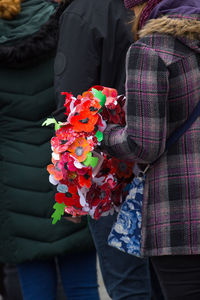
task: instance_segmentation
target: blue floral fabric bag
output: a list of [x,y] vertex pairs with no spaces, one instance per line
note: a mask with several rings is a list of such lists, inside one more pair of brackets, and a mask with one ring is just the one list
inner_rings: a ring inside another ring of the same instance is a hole
[[117,218],[116,222],[113,226],[108,238],[108,244],[124,252],[140,257],[141,235],[142,208],[143,194],[144,187],[145,181],[145,175],[141,175],[134,178],[130,186],[129,193],[121,208]]

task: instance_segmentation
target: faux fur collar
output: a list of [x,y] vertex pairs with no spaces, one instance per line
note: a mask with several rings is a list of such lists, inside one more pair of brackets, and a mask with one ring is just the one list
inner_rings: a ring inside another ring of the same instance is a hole
[[147,35],[154,33],[158,33],[167,34],[171,35],[175,37],[184,38],[192,40],[200,40],[200,21],[196,19],[178,18],[173,18],[165,16],[160,18],[150,20],[139,33],[139,37],[141,38]]

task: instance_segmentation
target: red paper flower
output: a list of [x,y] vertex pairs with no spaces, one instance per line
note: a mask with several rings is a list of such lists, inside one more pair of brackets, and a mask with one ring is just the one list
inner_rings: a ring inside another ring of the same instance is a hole
[[72,100],[73,95],[71,93],[65,92],[60,92],[62,93],[60,94],[65,96],[65,101],[64,105],[66,108],[66,113],[64,114],[69,115],[70,111],[70,104]]
[[111,202],[106,204],[106,205],[102,202],[101,201],[95,209],[94,215],[94,219],[98,220],[101,216],[102,214],[103,213],[109,211],[111,208]]
[[90,208],[94,207],[92,206],[97,206],[99,202],[98,195],[100,192],[100,188],[94,183],[93,183],[90,188],[90,189],[87,194],[86,197],[87,203],[88,203]]
[[76,112],[69,116],[68,120],[71,125],[73,125],[74,130],[78,132],[84,131],[85,132],[92,132],[94,129],[96,122],[97,124],[98,119],[98,115],[96,113],[95,115],[90,112],[91,111],[85,110],[84,111],[78,112]]
[[92,185],[88,193],[87,194],[87,201],[89,205],[90,209],[91,208],[100,204],[100,202],[102,206],[108,204],[106,203],[110,203],[111,190],[109,184],[105,183],[101,186],[97,186],[96,184],[92,184]]
[[51,139],[51,144],[55,153],[61,153],[67,150],[69,145],[70,145],[75,141],[77,134],[75,133],[74,132],[71,125],[69,124],[64,126],[63,126],[58,130],[56,132],[56,136]]
[[133,169],[134,163],[130,162],[127,162],[119,160],[118,159],[113,157],[109,160],[109,164],[111,171],[112,174],[116,174],[118,178],[127,178],[131,177],[133,173]]
[[106,95],[107,99],[109,97],[115,98],[116,100],[117,94],[118,94],[116,89],[105,87],[104,87],[102,91],[103,94]]
[[72,207],[66,207],[65,210],[65,212],[72,215],[73,216],[84,216],[88,214],[88,212],[86,212],[81,209],[76,208]]
[[78,176],[76,172],[65,172],[67,173],[63,175],[66,175],[62,177],[64,178],[59,182],[62,184],[64,184],[68,186],[78,186]]
[[108,120],[109,123],[120,124],[120,115],[122,111],[120,105],[118,104],[116,105],[110,105],[108,108],[109,119]]
[[96,85],[92,87],[88,90],[91,91],[93,90],[91,89],[95,89],[99,91],[103,91],[104,87],[99,85]]
[[84,162],[82,161],[86,160],[88,152],[90,152],[90,147],[86,139],[82,137],[78,137],[73,144],[68,147],[68,150],[72,155],[75,158],[80,162]]
[[71,156],[69,152],[64,152],[61,156],[60,163],[61,169],[63,173],[63,174],[67,172],[74,172],[76,171],[76,167],[74,165],[75,159]]
[[109,184],[105,183],[100,187],[101,189],[101,193],[99,194],[98,203],[98,204],[95,210],[94,217],[95,219],[99,219],[102,213],[110,210],[111,208],[112,203],[111,200],[111,190]]
[[122,194],[124,186],[124,185],[125,184],[121,183],[117,185],[114,189],[111,194],[111,200],[114,204],[116,206],[120,206],[122,202]]
[[57,193],[55,196],[56,201],[59,203],[63,203],[67,206],[73,206],[79,208],[83,207],[80,205],[78,192],[77,187],[73,186],[69,186],[68,188],[68,192],[66,193]]
[[86,171],[84,174],[80,174],[79,172],[79,184],[81,187],[85,187],[84,186],[88,188],[90,188],[92,183],[91,181],[92,177],[92,168],[83,168],[87,170]]
[[94,99],[92,100],[87,100],[78,105],[76,111],[79,112],[83,111],[87,111],[93,115],[94,115],[101,109],[101,105],[100,105],[98,100]]

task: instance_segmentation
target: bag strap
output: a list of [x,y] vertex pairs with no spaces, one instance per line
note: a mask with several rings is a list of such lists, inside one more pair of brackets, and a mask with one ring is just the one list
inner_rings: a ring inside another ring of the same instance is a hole
[[192,113],[186,121],[171,134],[171,136],[167,139],[166,144],[165,151],[164,153],[184,134],[192,125],[200,115],[200,100],[199,102],[195,108],[194,109]]
[[155,161],[150,164],[147,165],[145,169],[146,170],[141,171],[141,174],[146,174],[146,173],[150,167],[151,167],[167,152],[171,146],[177,142],[180,137],[188,130],[200,115],[200,100],[198,103],[191,114],[188,119],[171,134],[168,138],[166,142],[165,150]]

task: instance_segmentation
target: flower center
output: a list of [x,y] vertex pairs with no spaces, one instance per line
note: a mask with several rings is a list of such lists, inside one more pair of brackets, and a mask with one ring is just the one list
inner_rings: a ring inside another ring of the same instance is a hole
[[90,177],[88,173],[87,172],[84,176],[84,177],[87,181]]
[[88,109],[92,112],[98,111],[98,109],[93,106],[92,106]]
[[69,198],[73,197],[71,196],[73,195],[69,192],[65,193],[65,196]]
[[106,192],[105,191],[101,191],[100,198],[102,200],[105,198],[106,194]]
[[119,165],[119,169],[122,171],[126,171],[127,168],[126,163],[122,162],[120,162]]
[[80,120],[78,121],[84,124],[87,124],[89,120],[88,116],[87,118]]
[[116,111],[113,109],[111,110],[110,111],[113,116],[117,115],[116,114]]
[[68,170],[68,164],[67,161],[64,165],[64,169]]
[[75,153],[77,156],[81,156],[82,155],[84,151],[83,147],[76,147]]
[[57,171],[61,171],[61,170],[58,165],[58,161],[55,166],[55,168]]
[[60,143],[62,145],[66,144],[68,141],[69,140],[61,140]]

